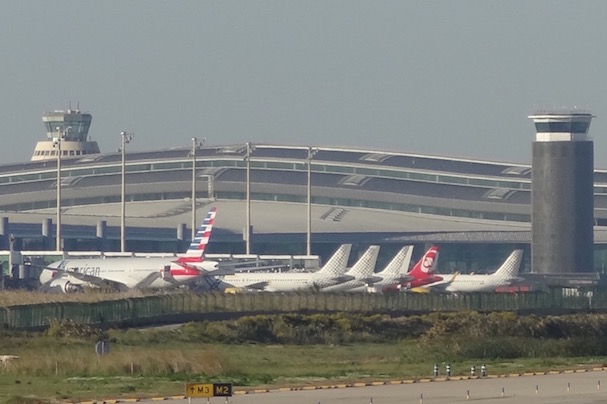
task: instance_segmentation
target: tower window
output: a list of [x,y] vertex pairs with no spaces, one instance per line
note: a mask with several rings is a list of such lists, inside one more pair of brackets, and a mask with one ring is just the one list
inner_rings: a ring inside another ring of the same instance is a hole
[[535,125],[538,133],[586,133],[589,125],[589,123],[583,122],[536,122]]

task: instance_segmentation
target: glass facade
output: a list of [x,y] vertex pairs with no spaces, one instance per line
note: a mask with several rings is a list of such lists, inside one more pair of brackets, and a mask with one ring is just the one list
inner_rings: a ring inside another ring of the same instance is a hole
[[590,122],[577,122],[535,122],[536,130],[539,133],[578,133],[582,134],[587,133],[589,126]]

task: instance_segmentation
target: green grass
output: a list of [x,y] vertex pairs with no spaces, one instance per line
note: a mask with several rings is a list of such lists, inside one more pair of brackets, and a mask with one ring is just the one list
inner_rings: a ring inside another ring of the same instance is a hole
[[[453,375],[469,375],[472,364],[480,373],[480,365],[486,364],[489,374],[504,374],[567,369],[602,367],[607,361],[607,347],[604,336],[607,332],[607,320],[604,316],[518,317],[513,314],[493,314],[462,313],[455,315],[412,316],[395,319],[384,316],[311,315],[259,316],[223,322],[188,324],[173,330],[110,330],[106,332],[69,321],[55,323],[44,333],[23,333],[4,331],[0,333],[0,355],[16,355],[20,357],[0,369],[0,403],[19,404],[47,403],[51,400],[101,400],[111,398],[138,398],[184,394],[185,382],[232,382],[236,390],[248,388],[348,383],[373,380],[396,380],[431,377],[434,363],[439,365],[440,375],[444,375],[445,365],[450,363]],[[112,352],[100,358],[94,351],[95,342],[101,338],[110,340]]]
[[[78,400],[128,397],[137,398],[184,394],[185,382],[233,382],[236,388],[338,383],[346,383],[361,380],[389,380],[431,376],[434,362],[424,358],[424,353],[414,341],[393,344],[355,344],[343,346],[315,345],[307,346],[251,344],[236,345],[182,344],[178,347],[167,345],[139,348],[115,345],[109,355],[98,358],[91,346],[77,344],[56,346],[45,351],[28,351],[28,347],[16,348],[17,360],[0,374],[0,402],[18,404],[18,398],[29,400],[42,399]],[[557,369],[601,366],[606,358],[582,358],[548,359],[529,359],[485,362],[490,373],[507,373]],[[451,363],[453,375],[469,375],[470,365],[476,365],[479,371],[482,362],[477,360],[455,361],[445,358],[439,364],[440,372],[444,375],[444,364]]]

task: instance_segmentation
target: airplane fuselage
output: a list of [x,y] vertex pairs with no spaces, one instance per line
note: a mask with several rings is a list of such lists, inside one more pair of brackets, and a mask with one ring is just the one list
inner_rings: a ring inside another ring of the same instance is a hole
[[464,275],[457,275],[455,279],[450,282],[449,278],[445,277],[446,279],[441,282],[431,284],[432,287],[439,286],[443,283],[449,283],[444,290],[445,292],[456,293],[493,292],[497,287],[506,286],[512,283],[515,279],[502,278],[491,275]]
[[[178,283],[183,283],[200,276],[200,272],[196,269],[175,263],[171,259],[163,257],[144,258],[128,257],[114,258],[71,259],[54,262],[42,271],[39,279],[42,284],[51,281],[59,271],[53,271],[53,267],[64,272],[72,284],[94,286],[94,285],[70,275],[70,273],[79,274],[90,276],[103,280],[120,283],[130,288],[135,287],[152,273],[156,272],[162,274],[146,287],[153,288],[162,288]],[[216,263],[211,262],[203,262],[206,266],[215,268]]]
[[240,273],[232,275],[227,275],[221,278],[222,283],[220,287],[222,289],[228,287],[247,289],[248,288],[271,292],[285,292],[303,290],[321,289],[337,283],[329,279],[323,279],[314,273],[310,272],[294,273],[282,273]]

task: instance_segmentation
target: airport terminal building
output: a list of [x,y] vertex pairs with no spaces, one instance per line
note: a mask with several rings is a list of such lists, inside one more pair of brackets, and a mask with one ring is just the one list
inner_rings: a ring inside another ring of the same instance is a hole
[[[84,250],[120,251],[121,221],[124,217],[126,251],[183,251],[192,239],[192,206],[201,221],[209,207],[217,206],[218,212],[209,249],[210,253],[244,253],[248,248],[251,254],[306,254],[308,233],[312,253],[326,258],[341,243],[353,243],[355,250],[361,251],[372,243],[381,245],[380,265],[405,244],[416,245],[414,258],[422,254],[425,247],[434,243],[441,245],[440,272],[471,271],[497,264],[515,248],[525,249],[523,270],[529,270],[530,260],[532,202],[531,193],[532,171],[530,165],[344,147],[300,146],[257,144],[225,145],[193,144],[164,150],[137,152],[133,143],[124,153],[89,153],[56,145],[57,136],[66,135],[76,124],[65,119],[63,126],[47,124],[47,145],[37,145],[33,161],[0,166],[0,239],[4,249],[8,249],[9,236],[14,234],[15,248],[25,250],[55,250],[55,232],[58,193],[60,187],[62,249],[71,251]],[[594,170],[594,269],[602,274],[607,258],[607,170]],[[87,139],[87,150],[95,150]],[[122,213],[122,194],[126,199]],[[195,205],[191,200],[195,189]]]

